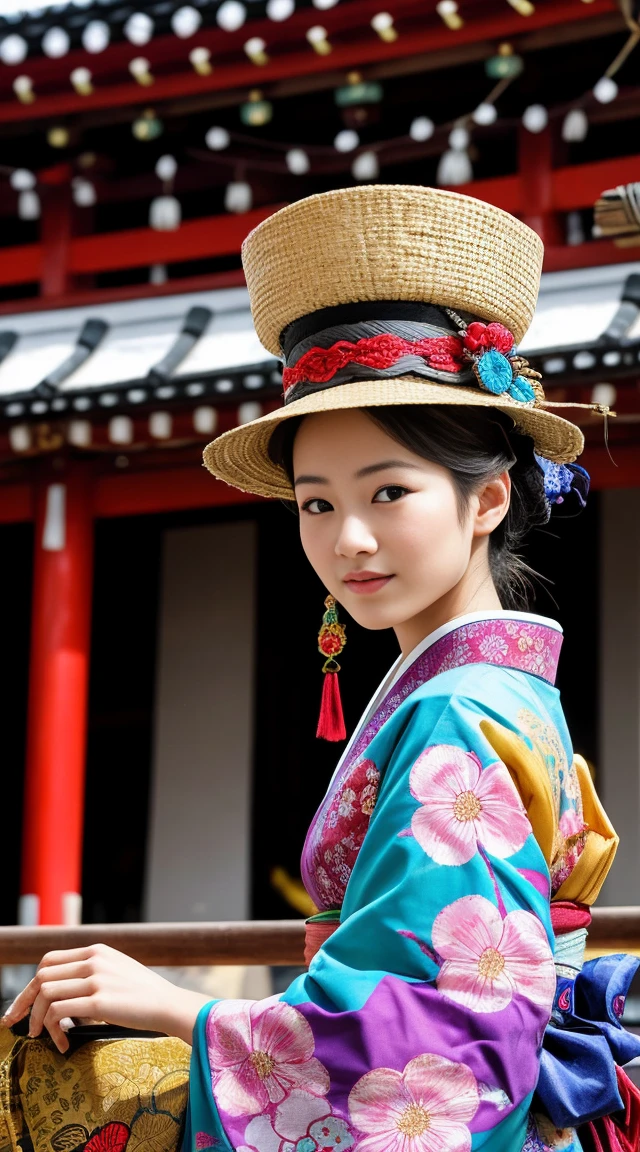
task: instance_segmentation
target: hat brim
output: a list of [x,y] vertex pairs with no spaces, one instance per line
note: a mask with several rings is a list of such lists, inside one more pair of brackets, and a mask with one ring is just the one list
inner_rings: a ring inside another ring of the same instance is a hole
[[427,382],[418,378],[403,377],[394,379],[356,381],[311,393],[265,416],[224,433],[204,449],[204,464],[214,476],[243,491],[266,497],[293,500],[294,493],[285,471],[269,457],[269,444],[275,428],[285,420],[322,412],[400,405],[438,405],[490,407],[509,413],[517,430],[532,437],[536,452],[555,462],[571,463],[580,455],[584,446],[584,436],[577,426],[553,413],[537,407],[532,407],[477,389]]

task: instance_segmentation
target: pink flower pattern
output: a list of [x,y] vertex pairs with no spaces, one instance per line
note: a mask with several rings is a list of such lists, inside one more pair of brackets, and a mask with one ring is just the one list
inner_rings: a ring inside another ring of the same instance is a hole
[[331,1107],[325,1099],[317,1097],[295,1088],[282,1104],[278,1106],[273,1118],[265,1114],[253,1118],[248,1124],[244,1134],[245,1143],[237,1152],[293,1152],[294,1148],[304,1152],[327,1152],[336,1147],[342,1152],[354,1146],[354,1138],[347,1123],[339,1117],[333,1115]]
[[444,962],[436,979],[437,988],[443,995],[475,1012],[497,1012],[506,1007],[517,993],[551,1012],[556,986],[556,973],[552,954],[544,927],[533,913],[519,910],[508,913],[503,920],[496,907],[486,898],[478,895],[462,897],[445,907],[434,920],[432,935],[433,948]]
[[360,1078],[349,1095],[349,1111],[352,1124],[362,1135],[357,1141],[353,1152],[470,1152],[471,1136],[468,1125],[477,1110],[479,1099],[476,1078],[467,1066],[433,1054],[422,1054],[411,1060],[402,1073],[389,1068],[377,1068]]
[[482,770],[481,763],[475,754],[452,745],[435,745],[423,752],[410,770],[410,792],[422,804],[412,816],[411,831],[423,850],[439,865],[460,865],[466,863],[476,854],[479,843],[489,853],[499,858],[509,857],[522,848],[532,829],[521,800],[505,766],[499,761]]
[[260,1001],[221,1001],[212,1007],[207,1024],[207,1044],[214,1096],[220,1108],[232,1116],[253,1115],[266,1111],[270,1105],[281,1103],[294,1088],[303,1087],[314,1096],[325,1096],[329,1089],[329,1075],[323,1064],[314,1055],[314,1037],[310,1026],[303,1015],[293,1007],[275,998]]

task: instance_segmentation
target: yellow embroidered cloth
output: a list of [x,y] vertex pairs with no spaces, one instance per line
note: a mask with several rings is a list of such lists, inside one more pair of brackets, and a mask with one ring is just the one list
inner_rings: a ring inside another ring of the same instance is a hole
[[138,1037],[90,1040],[70,1055],[61,1055],[50,1040],[17,1037],[7,1029],[0,1029],[0,1152],[74,1152],[81,1149],[91,1152],[134,1152],[178,1152],[188,1097],[190,1048],[179,1039]]

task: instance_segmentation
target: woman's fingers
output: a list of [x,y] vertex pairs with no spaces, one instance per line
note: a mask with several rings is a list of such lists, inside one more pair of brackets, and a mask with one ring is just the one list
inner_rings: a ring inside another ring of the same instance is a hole
[[66,1023],[68,1018],[75,1016],[91,1016],[94,1009],[93,999],[89,998],[81,998],[68,1001],[59,1001],[51,1005],[44,1018],[44,1025],[52,1039],[61,1053],[66,1052],[70,1045],[65,1031],[61,1025],[62,1020]]
[[[29,1036],[34,1037],[39,1035],[52,1007],[62,1002],[69,1004],[81,999],[85,1002],[95,993],[96,989],[91,979],[47,980],[42,983],[32,1008],[29,1029]],[[72,1011],[65,1014],[72,1016],[83,1015],[75,1006]]]
[[45,967],[57,966],[84,961],[90,959],[97,954],[101,947],[100,945],[93,945],[75,949],[52,951],[46,954],[42,959],[38,967],[39,970]]
[[84,954],[89,953],[88,949],[50,953],[42,961],[34,978],[18,996],[2,1018],[2,1023],[10,1027],[25,1017],[36,1000],[43,983],[86,978],[91,975],[93,968],[93,956]]

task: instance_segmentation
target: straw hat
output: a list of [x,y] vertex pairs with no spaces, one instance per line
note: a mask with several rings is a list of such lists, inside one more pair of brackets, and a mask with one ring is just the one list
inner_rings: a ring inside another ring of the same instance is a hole
[[252,231],[244,242],[242,255],[256,331],[265,348],[284,359],[284,407],[222,435],[205,448],[204,464],[216,476],[241,489],[265,496],[292,499],[292,489],[285,472],[269,458],[269,441],[282,420],[313,413],[354,408],[413,404],[493,407],[511,414],[516,428],[532,437],[537,453],[559,463],[573,462],[583,449],[583,435],[576,426],[546,409],[540,380],[514,348],[528,330],[536,306],[544,246],[535,232],[505,211],[465,195],[426,187],[369,185],[315,195],[280,210]]

